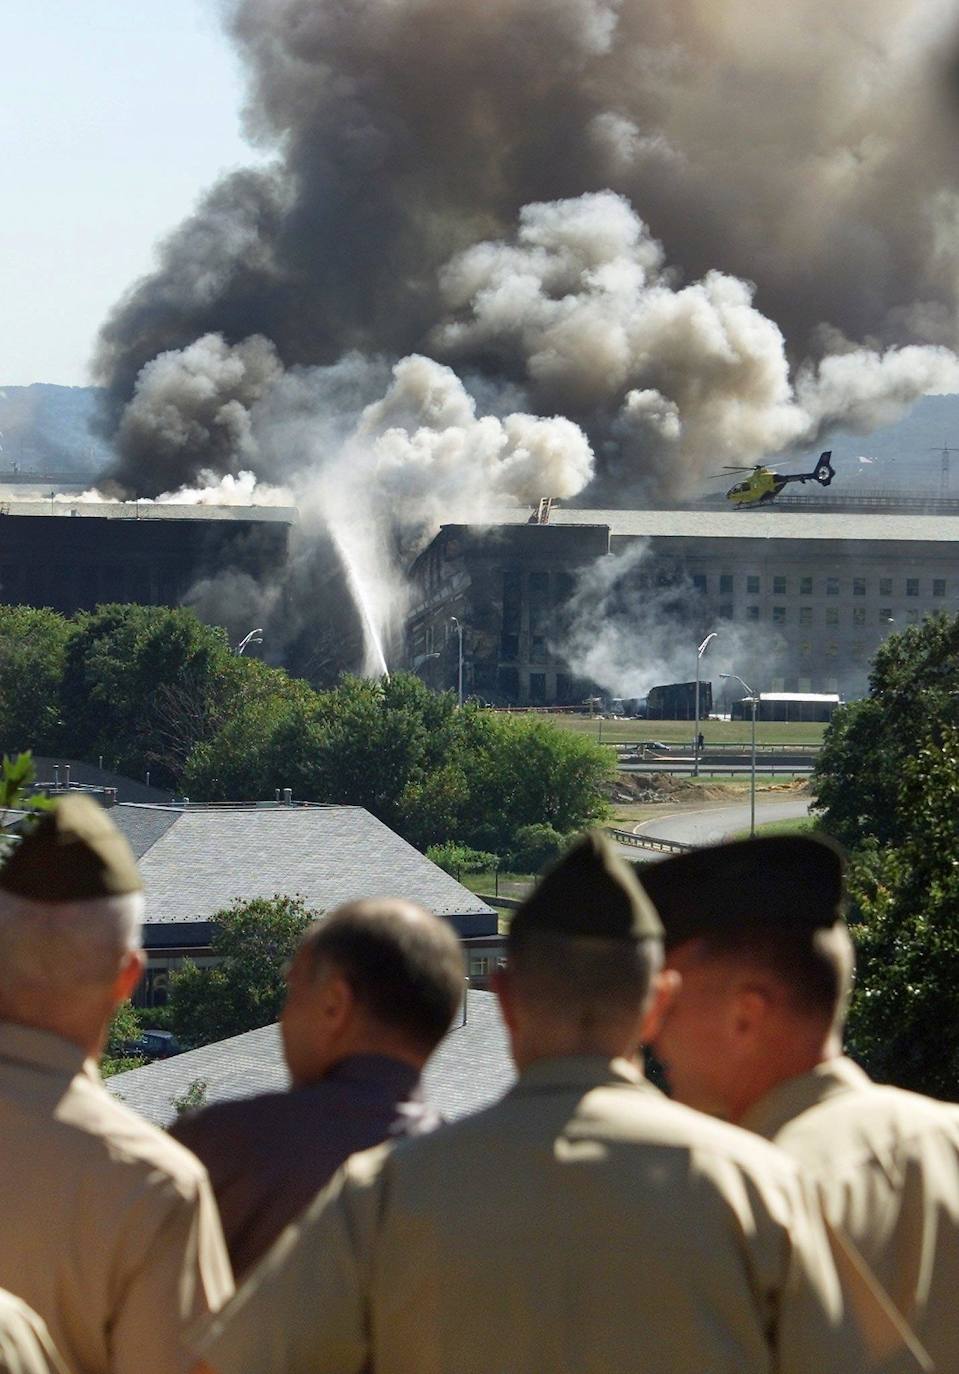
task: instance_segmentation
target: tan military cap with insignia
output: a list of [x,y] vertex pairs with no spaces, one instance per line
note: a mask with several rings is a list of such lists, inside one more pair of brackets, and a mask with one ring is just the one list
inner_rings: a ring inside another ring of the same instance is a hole
[[10,858],[0,871],[0,889],[31,900],[54,903],[78,901],[128,894],[142,890],[142,882],[129,844],[99,804],[83,793],[61,797],[51,811],[43,813],[33,827],[16,846]]
[[642,881],[657,909],[665,930],[667,947],[732,927],[760,924],[785,930],[829,928],[842,918],[844,898],[844,859],[840,848],[828,839],[799,836],[760,837],[700,849],[645,866]]
[[633,870],[615,851],[612,845],[600,831],[592,831],[580,838],[547,872],[517,911],[510,926],[509,943],[514,945],[530,933],[541,932],[567,937],[587,937],[626,941],[663,938],[663,929],[653,905],[641,886]]

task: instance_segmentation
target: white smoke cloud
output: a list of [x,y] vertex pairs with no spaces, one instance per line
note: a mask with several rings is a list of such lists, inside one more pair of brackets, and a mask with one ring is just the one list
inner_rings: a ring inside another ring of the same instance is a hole
[[211,471],[200,471],[195,485],[182,487],[154,498],[120,498],[94,487],[78,494],[57,493],[52,496],[54,503],[68,505],[105,503],[130,506],[176,505],[237,506],[241,507],[264,506],[287,507],[295,505],[296,495],[290,488],[273,486],[258,479],[251,470],[220,476]]
[[767,625],[761,633],[729,621],[707,623],[700,597],[687,574],[676,574],[664,586],[648,541],[636,540],[621,551],[600,559],[580,574],[566,612],[567,625],[561,643],[556,646],[575,675],[599,686],[614,697],[643,698],[653,686],[694,680],[697,646],[708,631],[718,631],[702,664],[702,681],[717,681],[720,673],[756,674],[756,690],[764,690],[786,645]]
[[[442,520],[482,520],[504,505],[533,503],[542,496],[575,497],[593,477],[592,447],[578,425],[561,416],[546,417],[514,411],[480,415],[476,401],[450,366],[413,354],[389,368],[379,360],[349,355],[332,368],[283,370],[267,341],[256,337],[230,347],[221,336],[209,334],[182,351],[163,354],[143,370],[123,423],[143,441],[179,448],[201,429],[225,445],[227,468],[251,464],[222,474],[202,469],[194,480],[156,498],[158,504],[255,505],[297,506],[301,542],[321,531],[333,540],[358,607],[366,639],[366,669],[384,671],[384,643],[406,605],[403,566],[421,542],[435,534]],[[196,604],[207,610],[228,587],[215,578],[194,591]],[[249,588],[240,589],[229,583],[230,607],[250,604]],[[103,499],[94,491],[79,499]],[[503,399],[517,400],[515,387]],[[264,480],[266,472],[283,484]],[[485,400],[494,399],[487,383]]]
[[451,315],[432,335],[437,348],[453,358],[478,352],[499,359],[504,371],[520,367],[534,405],[549,406],[562,399],[572,416],[583,417],[591,433],[606,433],[619,451],[618,476],[687,495],[699,475],[722,460],[751,461],[816,438],[823,427],[841,422],[865,430],[890,422],[925,393],[959,390],[959,358],[943,346],[913,345],[881,352],[851,346],[793,374],[780,328],[756,308],[752,284],[721,272],[709,271],[702,280],[683,285],[667,266],[664,250],[622,195],[604,192],[523,208],[515,240],[482,242],[455,256],[441,273],[441,287]]
[[[604,465],[634,489],[640,474],[654,493],[686,494],[700,476],[723,461],[751,461],[809,439],[838,422],[864,431],[893,419],[923,393],[959,389],[959,358],[944,346],[912,345],[883,352],[853,345],[835,330],[828,337],[830,354],[792,373],[782,333],[755,305],[752,284],[717,271],[684,285],[647,227],[622,195],[604,192],[524,207],[513,241],[483,241],[452,258],[439,277],[449,316],[432,334],[439,352],[500,359],[504,374],[519,368],[528,394],[484,380],[485,413],[452,367],[424,355],[412,354],[395,363],[350,353],[332,367],[283,369],[270,342],[258,335],[231,346],[219,335],[205,335],[185,349],[162,354],[143,369],[123,422],[125,438],[180,456],[190,471],[190,446],[219,453],[219,464],[157,499],[163,502],[298,505],[303,535],[322,527],[336,542],[366,627],[369,663],[383,663],[383,642],[404,611],[403,565],[443,521],[481,523],[505,504],[531,504],[543,496],[573,500],[594,476],[594,450],[582,424],[599,439]],[[592,661],[618,633],[610,623],[587,648]]]
[[250,409],[280,378],[282,369],[272,342],[256,334],[231,347],[221,335],[210,333],[199,338],[184,349],[166,351],[147,363],[139,374],[132,399],[123,414],[117,439],[126,452],[148,454],[175,476],[191,477],[196,469],[191,457],[197,452],[205,454],[208,466],[234,471],[250,463],[257,451],[250,423]]

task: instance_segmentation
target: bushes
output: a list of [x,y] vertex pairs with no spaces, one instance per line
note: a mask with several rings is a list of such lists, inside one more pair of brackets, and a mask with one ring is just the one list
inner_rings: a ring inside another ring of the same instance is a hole
[[519,828],[515,835],[513,844],[507,856],[507,863],[512,871],[522,873],[538,873],[555,860],[566,848],[570,838],[548,824],[534,823]]
[[452,841],[441,844],[428,846],[425,857],[458,880],[462,875],[492,871],[499,866],[499,856],[488,852],[476,850]]

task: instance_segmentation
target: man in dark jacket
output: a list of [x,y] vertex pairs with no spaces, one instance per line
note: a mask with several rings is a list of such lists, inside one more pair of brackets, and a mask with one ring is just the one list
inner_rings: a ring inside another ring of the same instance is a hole
[[408,902],[382,899],[350,903],[308,929],[289,970],[287,1001],[280,1021],[284,1051],[292,1082],[291,1090],[218,1104],[178,1121],[172,1133],[208,1166],[236,1275],[243,1275],[322,1188],[348,1156],[391,1138],[430,1130],[439,1120],[420,1098],[418,1080],[428,1058],[448,1030],[464,991],[464,966],[458,939],[447,922]]

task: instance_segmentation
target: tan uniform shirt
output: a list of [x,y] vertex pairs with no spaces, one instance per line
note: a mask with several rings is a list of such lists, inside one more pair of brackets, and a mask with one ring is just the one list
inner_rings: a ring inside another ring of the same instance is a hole
[[219,1307],[232,1292],[232,1280],[219,1221],[204,1168],[190,1153],[113,1099],[104,1088],[96,1068],[74,1044],[49,1033],[0,1022],[0,1284],[27,1302],[44,1320],[68,1367],[79,1374],[169,1374],[189,1366],[181,1340],[185,1323]]
[[959,1370],[959,1108],[912,1093],[874,1084],[852,1060],[838,1057],[801,1076],[783,1082],[755,1106],[742,1124],[771,1140],[798,1160],[819,1184],[828,1216],[852,1240],[942,1371]]
[[26,1305],[9,1293],[0,1291],[0,1374],[67,1374],[66,1368],[53,1346],[45,1324]]
[[868,1352],[847,1308],[818,1208],[807,1206],[799,1173],[781,1153],[740,1131],[669,1102],[622,1061],[570,1057],[535,1063],[499,1104],[425,1137],[354,1156],[301,1220],[291,1225],[234,1300],[197,1341],[203,1357],[218,1374],[352,1374],[370,1368],[378,1374],[682,1374],[826,1374],[917,1366]]

